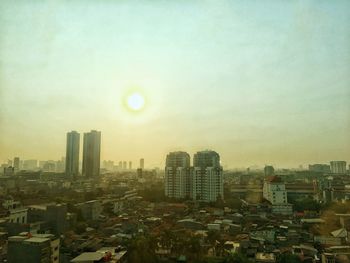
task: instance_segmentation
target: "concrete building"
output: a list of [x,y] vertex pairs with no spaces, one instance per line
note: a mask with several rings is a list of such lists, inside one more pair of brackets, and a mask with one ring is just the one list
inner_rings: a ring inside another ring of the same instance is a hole
[[4,176],[11,176],[15,175],[15,168],[11,166],[7,167],[5,167],[3,172]]
[[79,160],[80,140],[80,135],[77,131],[72,131],[67,133],[66,150],[66,154],[65,169],[66,175],[73,177],[77,177],[79,174]]
[[127,168],[127,162],[125,161],[123,161],[123,170],[126,170]]
[[11,223],[15,223],[26,224],[27,222],[27,213],[28,209],[23,207],[18,207],[20,208],[9,209],[8,221]]
[[283,204],[287,203],[287,192],[285,188],[285,183],[281,181],[281,179],[280,178],[276,176],[272,176],[265,179],[263,189],[263,197],[267,200],[271,202],[271,204]]
[[323,164],[311,164],[313,165],[309,165],[309,171],[321,173],[329,173],[331,171],[330,166],[331,165]]
[[330,163],[331,169],[331,173],[336,174],[346,174],[346,161],[331,161]]
[[72,259],[71,262],[78,263],[88,263],[103,262],[107,262],[122,263],[127,262],[127,251],[125,250],[121,250],[116,247],[103,247],[101,248],[95,252],[85,252]]
[[82,172],[84,176],[88,177],[92,177],[99,176],[100,170],[100,154],[101,136],[101,132],[93,130],[92,131],[88,133],[84,133],[83,154],[83,163]]
[[26,170],[37,170],[38,166],[38,161],[36,160],[24,160],[23,163],[23,169]]
[[270,176],[265,179],[263,187],[263,197],[267,200],[272,204],[272,212],[276,214],[292,214],[292,205],[288,204],[286,187],[284,182],[282,182],[280,178],[276,176]]
[[37,262],[46,263],[59,263],[59,245],[60,241],[52,235],[48,234],[37,234],[33,235],[25,233],[21,235],[9,237],[8,242],[8,263],[24,263],[22,262],[31,263],[39,263]]
[[194,162],[192,186],[192,195],[193,199],[206,202],[213,202],[219,199],[223,199],[223,170],[220,164],[220,158],[219,154],[214,151],[209,151],[205,151],[197,152],[194,156]]
[[103,168],[104,168],[109,171],[113,171],[114,169],[114,162],[110,160],[107,161],[106,159],[104,162],[103,160]]
[[20,170],[20,158],[19,157],[15,157],[13,163],[14,168],[16,172]]
[[28,207],[28,223],[32,223],[40,221],[44,221],[47,222],[50,231],[54,234],[58,235],[64,233],[67,229],[68,225],[67,218],[67,208],[66,204],[47,204],[45,205],[32,205]]
[[190,156],[187,152],[172,152],[168,154],[166,158],[165,177],[164,176],[165,182],[165,195],[171,198],[184,198],[192,196],[191,189],[192,191],[192,178],[190,164]]
[[133,162],[129,161],[129,170],[133,169],[132,168],[132,163]]
[[264,168],[264,172],[265,176],[273,176],[274,174],[274,167],[269,165],[266,165]]
[[102,201],[96,200],[92,200],[84,203],[77,204],[76,206],[81,212],[81,214],[85,221],[86,220],[98,220],[101,213],[103,209],[101,202]]
[[47,161],[43,164],[42,169],[45,172],[55,172],[56,170],[56,161],[50,160],[48,161]]
[[144,159],[142,158],[141,157],[140,162],[139,169],[140,167],[143,171],[144,167]]

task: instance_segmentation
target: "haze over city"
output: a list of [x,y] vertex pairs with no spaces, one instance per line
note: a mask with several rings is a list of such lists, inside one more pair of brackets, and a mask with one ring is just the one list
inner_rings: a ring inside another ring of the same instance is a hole
[[101,159],[137,161],[144,156],[148,167],[164,166],[164,156],[170,151],[183,150],[192,154],[199,150],[212,149],[220,153],[222,164],[229,167],[272,164],[278,167],[295,167],[301,164],[328,162],[332,160],[349,160],[350,152],[350,28],[350,1],[295,1],[286,3],[273,1],[212,1],[100,1],[87,3],[82,1],[19,2],[6,0],[0,2],[0,135],[0,160],[12,159],[15,155],[25,159],[59,159],[65,155],[66,132],[73,130],[83,133],[93,129],[101,131]]

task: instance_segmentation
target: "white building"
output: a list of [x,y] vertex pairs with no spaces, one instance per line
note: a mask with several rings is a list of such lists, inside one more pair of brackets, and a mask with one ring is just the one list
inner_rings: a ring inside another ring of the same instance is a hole
[[273,176],[265,179],[263,189],[263,197],[267,200],[272,204],[272,212],[276,214],[291,214],[292,212],[292,205],[288,203],[287,197],[287,193],[284,182],[282,182],[280,178],[275,176]]
[[220,158],[219,154],[214,151],[203,151],[197,152],[194,156],[194,164],[192,190],[192,195],[193,199],[206,202],[214,202],[219,199],[223,199],[223,170],[220,164]]
[[336,174],[346,174],[346,161],[332,161],[330,162],[331,168],[331,173]]
[[180,152],[172,152],[168,154],[166,159],[165,176],[165,195],[172,198],[185,198],[191,196],[191,176],[190,161],[190,157],[188,153],[178,151]]
[[26,224],[27,222],[28,209],[23,207],[19,201],[15,201],[14,199],[10,198],[3,200],[2,206],[7,210],[8,210],[8,214],[6,218],[10,223],[15,223]]

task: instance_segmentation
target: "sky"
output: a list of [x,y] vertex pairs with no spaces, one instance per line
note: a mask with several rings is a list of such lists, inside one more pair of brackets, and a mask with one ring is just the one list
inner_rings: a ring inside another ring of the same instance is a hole
[[[120,1],[105,0],[95,1],[25,1],[1,0],[0,5],[0,162],[18,156],[22,159],[55,160],[65,155],[66,132],[73,130],[83,133],[93,129],[102,131],[101,160],[123,160],[136,162],[144,156],[146,167],[164,166],[166,153],[182,149],[192,154],[199,150],[212,149],[220,154],[223,165],[227,167],[244,167],[269,164],[279,167],[291,167],[311,163],[327,163],[331,160],[350,160],[350,1],[307,0],[297,1],[198,1],[192,0],[164,1],[160,0]],[[127,107],[125,101],[135,91],[145,99],[144,109],[135,112]]]

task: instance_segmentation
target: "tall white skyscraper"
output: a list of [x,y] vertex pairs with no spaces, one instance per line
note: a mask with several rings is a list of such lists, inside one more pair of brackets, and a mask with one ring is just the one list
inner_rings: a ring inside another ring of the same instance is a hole
[[207,151],[209,150],[197,152],[194,156],[194,167],[193,174],[192,193],[193,199],[206,202],[213,202],[219,199],[223,199],[223,170],[220,164],[220,157],[218,153],[214,151]]
[[91,132],[85,133],[84,132],[83,153],[83,165],[82,170],[83,176],[90,177],[92,177],[99,176],[100,170],[100,159],[101,137],[101,132],[93,130]]
[[67,132],[66,152],[65,171],[66,175],[74,177],[77,177],[79,174],[79,159],[80,139],[80,135],[77,131]]
[[192,183],[190,163],[190,157],[188,153],[178,151],[180,152],[172,152],[168,154],[166,158],[165,177],[165,195],[172,198],[182,198],[191,197],[191,189]]

